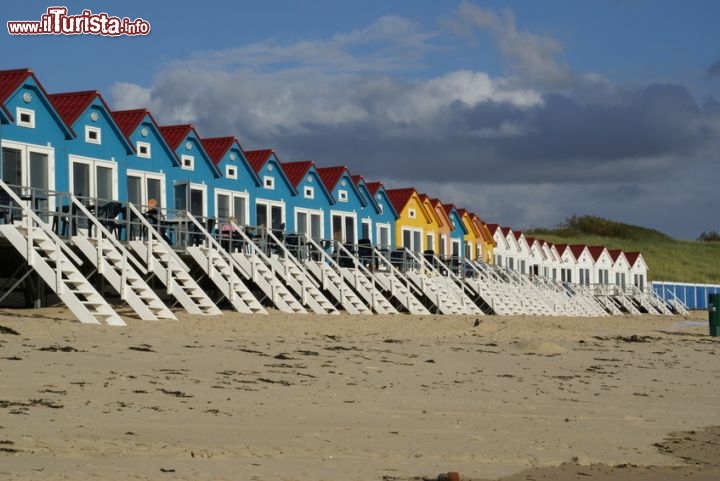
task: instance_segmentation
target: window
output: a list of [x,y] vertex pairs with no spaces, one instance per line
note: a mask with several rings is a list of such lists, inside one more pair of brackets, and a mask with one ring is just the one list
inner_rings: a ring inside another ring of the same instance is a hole
[[234,216],[236,224],[242,226],[248,224],[248,194],[216,189],[215,192],[216,199],[215,204],[215,216],[220,219],[224,220]]
[[32,146],[5,141],[2,144],[2,168],[3,180],[8,184],[14,186],[28,186],[42,190],[54,190],[54,161],[53,150],[46,147]]
[[514,270],[514,258],[512,257],[507,257],[506,260],[507,268],[510,270]]
[[255,224],[258,226],[264,226],[276,231],[280,231],[284,229],[285,220],[284,203],[261,200],[256,200],[256,217]]
[[345,243],[355,244],[357,239],[355,230],[356,220],[355,214],[333,212],[331,213],[332,225],[332,230],[333,240]]
[[151,147],[149,143],[140,141],[137,141],[136,145],[137,155],[138,157],[143,158],[151,158]]
[[413,252],[419,253],[422,249],[422,229],[404,228],[402,230],[403,243],[403,247],[404,247]]
[[182,155],[181,158],[181,168],[185,170],[190,170],[190,171],[194,170],[194,157],[192,156],[186,155]]
[[408,210],[408,217],[412,219],[415,219],[416,217],[416,210],[411,208],[411,209]]
[[71,165],[70,174],[70,180],[71,192],[78,196],[93,198],[98,199],[100,202],[117,199],[117,183],[118,177],[117,168],[117,164],[113,162],[70,155],[70,160]]
[[386,249],[390,249],[391,245],[390,244],[390,224],[377,224],[377,244],[382,248]]
[[305,187],[304,188],[304,197],[308,199],[314,199],[314,188],[312,187],[307,186]]
[[371,241],[372,243],[371,228],[371,222],[372,221],[363,219],[361,222],[361,233],[360,238],[363,239],[367,239]]
[[431,250],[435,251],[435,238],[433,233],[427,233],[426,238],[426,244],[425,249],[427,250]]
[[616,272],[616,280],[615,284],[620,287],[623,287],[624,289],[625,283],[625,274],[623,273]]
[[17,125],[22,127],[33,128],[35,127],[35,114],[33,110],[17,107],[16,112]]
[[238,178],[237,171],[237,166],[231,165],[227,165],[226,168],[226,177],[229,179],[236,179]]
[[641,290],[644,290],[644,275],[640,274],[635,274],[634,277],[634,285]]
[[300,234],[306,235],[315,240],[319,240],[323,238],[323,215],[322,211],[303,209],[296,209],[295,220],[295,231]]
[[85,126],[85,141],[88,143],[97,144],[101,144],[101,129],[97,127]]
[[127,179],[128,201],[137,206],[147,206],[149,199],[154,199],[157,203],[157,208],[160,209],[165,206],[165,175],[150,172],[127,170]]
[[495,264],[499,266],[502,266],[502,256],[496,254],[495,257]]
[[263,178],[263,182],[264,188],[271,190],[274,190],[275,186],[274,177],[270,176],[264,176]]
[[345,190],[339,190],[338,193],[338,198],[340,202],[347,202],[348,200],[348,192]]
[[207,204],[206,200],[207,186],[202,184],[196,184],[185,182],[181,182],[174,185],[174,204],[175,210],[184,210],[189,212],[194,216],[200,218],[206,217],[207,213]]

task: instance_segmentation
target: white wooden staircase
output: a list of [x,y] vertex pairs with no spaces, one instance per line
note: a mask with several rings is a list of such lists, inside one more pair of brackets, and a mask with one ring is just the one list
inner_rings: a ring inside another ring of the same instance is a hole
[[360,260],[343,245],[339,242],[338,245],[340,255],[352,260],[354,267],[339,267],[342,276],[346,283],[351,286],[358,295],[378,314],[398,314],[398,311],[378,288],[375,284],[376,280],[370,271],[362,264]]
[[82,235],[76,235],[72,237],[73,243],[80,251],[96,268],[97,272],[105,278],[111,286],[142,320],[177,319],[172,312],[146,283],[141,274],[147,274],[147,270],[105,227],[98,219],[93,216],[75,196],[71,196],[71,201],[77,211],[85,215],[94,228],[95,235],[92,239]]
[[419,292],[412,282],[408,279],[384,256],[377,249],[373,248],[374,255],[379,262],[378,270],[372,273],[378,283],[389,297],[397,302],[407,312],[411,314],[422,315],[430,314],[430,312],[421,301],[422,293]]
[[222,312],[200,287],[190,274],[188,267],[165,241],[157,231],[144,217],[133,204],[128,203],[128,207],[141,224],[147,233],[146,240],[131,240],[128,244],[147,268],[148,272],[154,274],[157,279],[166,286],[167,293],[175,298],[182,307],[190,314],[215,315],[220,315]]
[[82,323],[93,324],[106,324],[116,326],[127,325],[107,302],[88,281],[78,268],[83,263],[65,244],[7,185],[0,179],[0,189],[4,189],[23,212],[24,226],[20,227],[10,224],[0,225],[0,232],[26,260],[29,265]]

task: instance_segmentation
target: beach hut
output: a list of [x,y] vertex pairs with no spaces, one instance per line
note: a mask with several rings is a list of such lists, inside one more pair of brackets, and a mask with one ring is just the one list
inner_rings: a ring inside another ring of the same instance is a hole
[[180,166],[175,154],[162,135],[159,127],[152,115],[147,109],[133,109],[135,110],[114,111],[113,116],[124,135],[134,148],[134,152],[118,162],[121,179],[119,185],[119,200],[128,201],[138,206],[146,206],[150,199],[155,199],[158,209],[164,209],[168,204],[168,172]]
[[452,250],[451,235],[454,228],[453,224],[447,213],[443,204],[439,199],[429,199],[436,216],[439,220],[439,225],[438,230],[439,234],[439,238],[437,242],[437,253],[442,260],[451,256]]
[[238,226],[250,225],[250,192],[254,192],[261,186],[261,181],[250,165],[238,140],[233,136],[215,138],[202,138],[201,143],[215,166],[222,175],[213,180],[213,200],[214,210],[211,214],[221,222],[225,222],[232,217]]
[[375,222],[376,233],[375,244],[380,248],[387,251],[395,248],[395,238],[393,234],[396,222],[398,218],[398,214],[388,196],[386,189],[382,183],[377,181],[373,182],[367,182],[366,185],[368,192],[373,198],[379,209],[379,213],[376,215]]
[[209,156],[202,144],[201,139],[192,125],[188,124],[161,126],[159,129],[163,137],[176,156],[176,166],[168,171],[169,180],[172,184],[170,205],[177,211],[187,211],[198,219],[207,219],[214,211],[214,199],[212,190],[215,180],[221,177],[221,173]]
[[644,291],[647,284],[647,278],[648,266],[640,252],[626,252],[624,253],[629,265],[628,274],[633,283],[633,285],[642,291]]
[[363,242],[370,241],[371,244],[376,244],[376,236],[374,226],[381,212],[381,207],[370,192],[364,179],[361,175],[353,175],[350,177],[360,193],[364,203],[361,207],[359,212],[360,224],[360,232],[359,239],[363,239]]
[[282,162],[281,166],[287,177],[297,192],[296,196],[292,196],[287,200],[290,204],[288,208],[292,212],[288,230],[300,234],[307,236],[317,241],[330,238],[329,228],[325,220],[326,214],[331,208],[335,202],[331,194],[325,186],[317,171],[317,165],[311,160],[294,162]]
[[429,226],[431,231],[436,230],[432,225],[432,218],[426,209],[418,194],[414,188],[387,189],[388,196],[394,208],[398,214],[398,218],[395,225],[395,244],[398,248],[403,247],[413,252],[420,253],[425,250],[426,240],[425,233]]
[[601,286],[606,286],[610,284],[610,273],[613,264],[613,260],[608,250],[605,246],[588,246],[588,250],[593,260],[593,268],[591,272],[592,282]]
[[434,254],[439,253],[439,247],[440,235],[442,231],[450,231],[442,223],[442,218],[440,218],[428,195],[424,193],[418,193],[419,197],[425,210],[432,221],[426,226],[425,233],[425,251],[430,251]]
[[611,284],[623,290],[627,284],[629,274],[630,264],[624,252],[618,249],[613,249],[608,251],[613,263],[610,272],[610,278],[609,280]]
[[[66,142],[74,138],[75,134],[58,113],[42,85],[30,69],[0,70],[0,137],[2,145],[0,176],[7,184],[28,186],[38,191],[67,190],[68,170],[66,148]],[[44,193],[49,209],[54,209],[56,199]]]
[[253,170],[262,183],[255,191],[255,197],[251,196],[251,202],[250,221],[251,225],[267,227],[277,232],[286,231],[286,211],[288,202],[297,192],[283,170],[279,157],[272,149],[245,151],[246,158]]
[[573,251],[568,244],[554,244],[560,261],[560,280],[564,283],[573,283],[576,279],[576,259]]
[[477,258],[487,263],[492,263],[494,256],[495,241],[487,225],[477,214],[470,212],[469,214],[477,232],[480,234],[476,241]]
[[467,233],[465,236],[463,245],[464,249],[463,257],[469,260],[475,260],[477,257],[477,242],[481,235],[472,221],[472,218],[469,212],[463,208],[457,208],[458,214],[465,227]]
[[372,228],[371,219],[360,220],[360,213],[366,205],[364,198],[353,181],[350,173],[346,167],[342,166],[326,167],[316,169],[325,187],[331,194],[334,200],[334,205],[326,212],[326,221],[330,227],[333,240],[348,244],[357,244],[361,234],[369,234]]
[[66,125],[76,134],[72,139],[66,141],[67,159],[56,158],[56,166],[57,190],[69,192],[81,197],[85,197],[87,203],[96,204],[119,200],[119,163],[124,164],[126,156],[134,154],[134,149],[114,119],[111,111],[98,91],[83,91],[52,94],[48,97]]
[[454,204],[442,204],[447,216],[451,223],[450,240],[450,247],[448,252],[453,258],[458,259],[462,258],[464,251],[464,239],[467,234],[467,229],[462,221],[457,209]]
[[592,278],[591,273],[594,269],[594,260],[586,245],[576,244],[568,246],[575,259],[573,277],[576,281],[577,284],[588,286],[592,283]]

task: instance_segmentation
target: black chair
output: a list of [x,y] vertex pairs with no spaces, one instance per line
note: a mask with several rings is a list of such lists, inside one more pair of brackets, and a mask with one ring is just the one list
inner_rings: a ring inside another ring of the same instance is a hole
[[12,216],[13,218],[12,209],[12,200],[10,196],[4,189],[0,189],[0,219],[2,219],[4,224],[12,223]]
[[370,239],[358,239],[358,245],[357,254],[360,261],[364,266],[369,267],[373,269],[378,266],[374,260],[372,244]]
[[404,271],[405,253],[403,249],[398,249],[390,252],[390,261],[393,266],[402,272]]
[[122,230],[125,226],[123,221],[118,218],[125,211],[121,203],[116,201],[111,201],[99,207],[97,211],[96,216],[102,225],[112,234],[119,238],[122,234]]
[[284,243],[289,252],[297,259],[302,261],[306,259],[304,259],[304,248],[306,244],[305,238],[303,234],[292,233],[294,234],[289,234],[284,238]]

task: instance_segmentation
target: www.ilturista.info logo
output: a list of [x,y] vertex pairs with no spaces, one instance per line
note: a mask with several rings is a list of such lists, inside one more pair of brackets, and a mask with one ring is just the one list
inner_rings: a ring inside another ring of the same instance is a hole
[[40,21],[7,21],[8,33],[12,35],[69,35],[88,34],[108,36],[135,35],[148,35],[151,29],[150,23],[140,18],[131,21],[128,17],[121,18],[103,13],[95,14],[87,9],[78,15],[68,15],[66,6],[48,7],[47,12],[42,15]]

